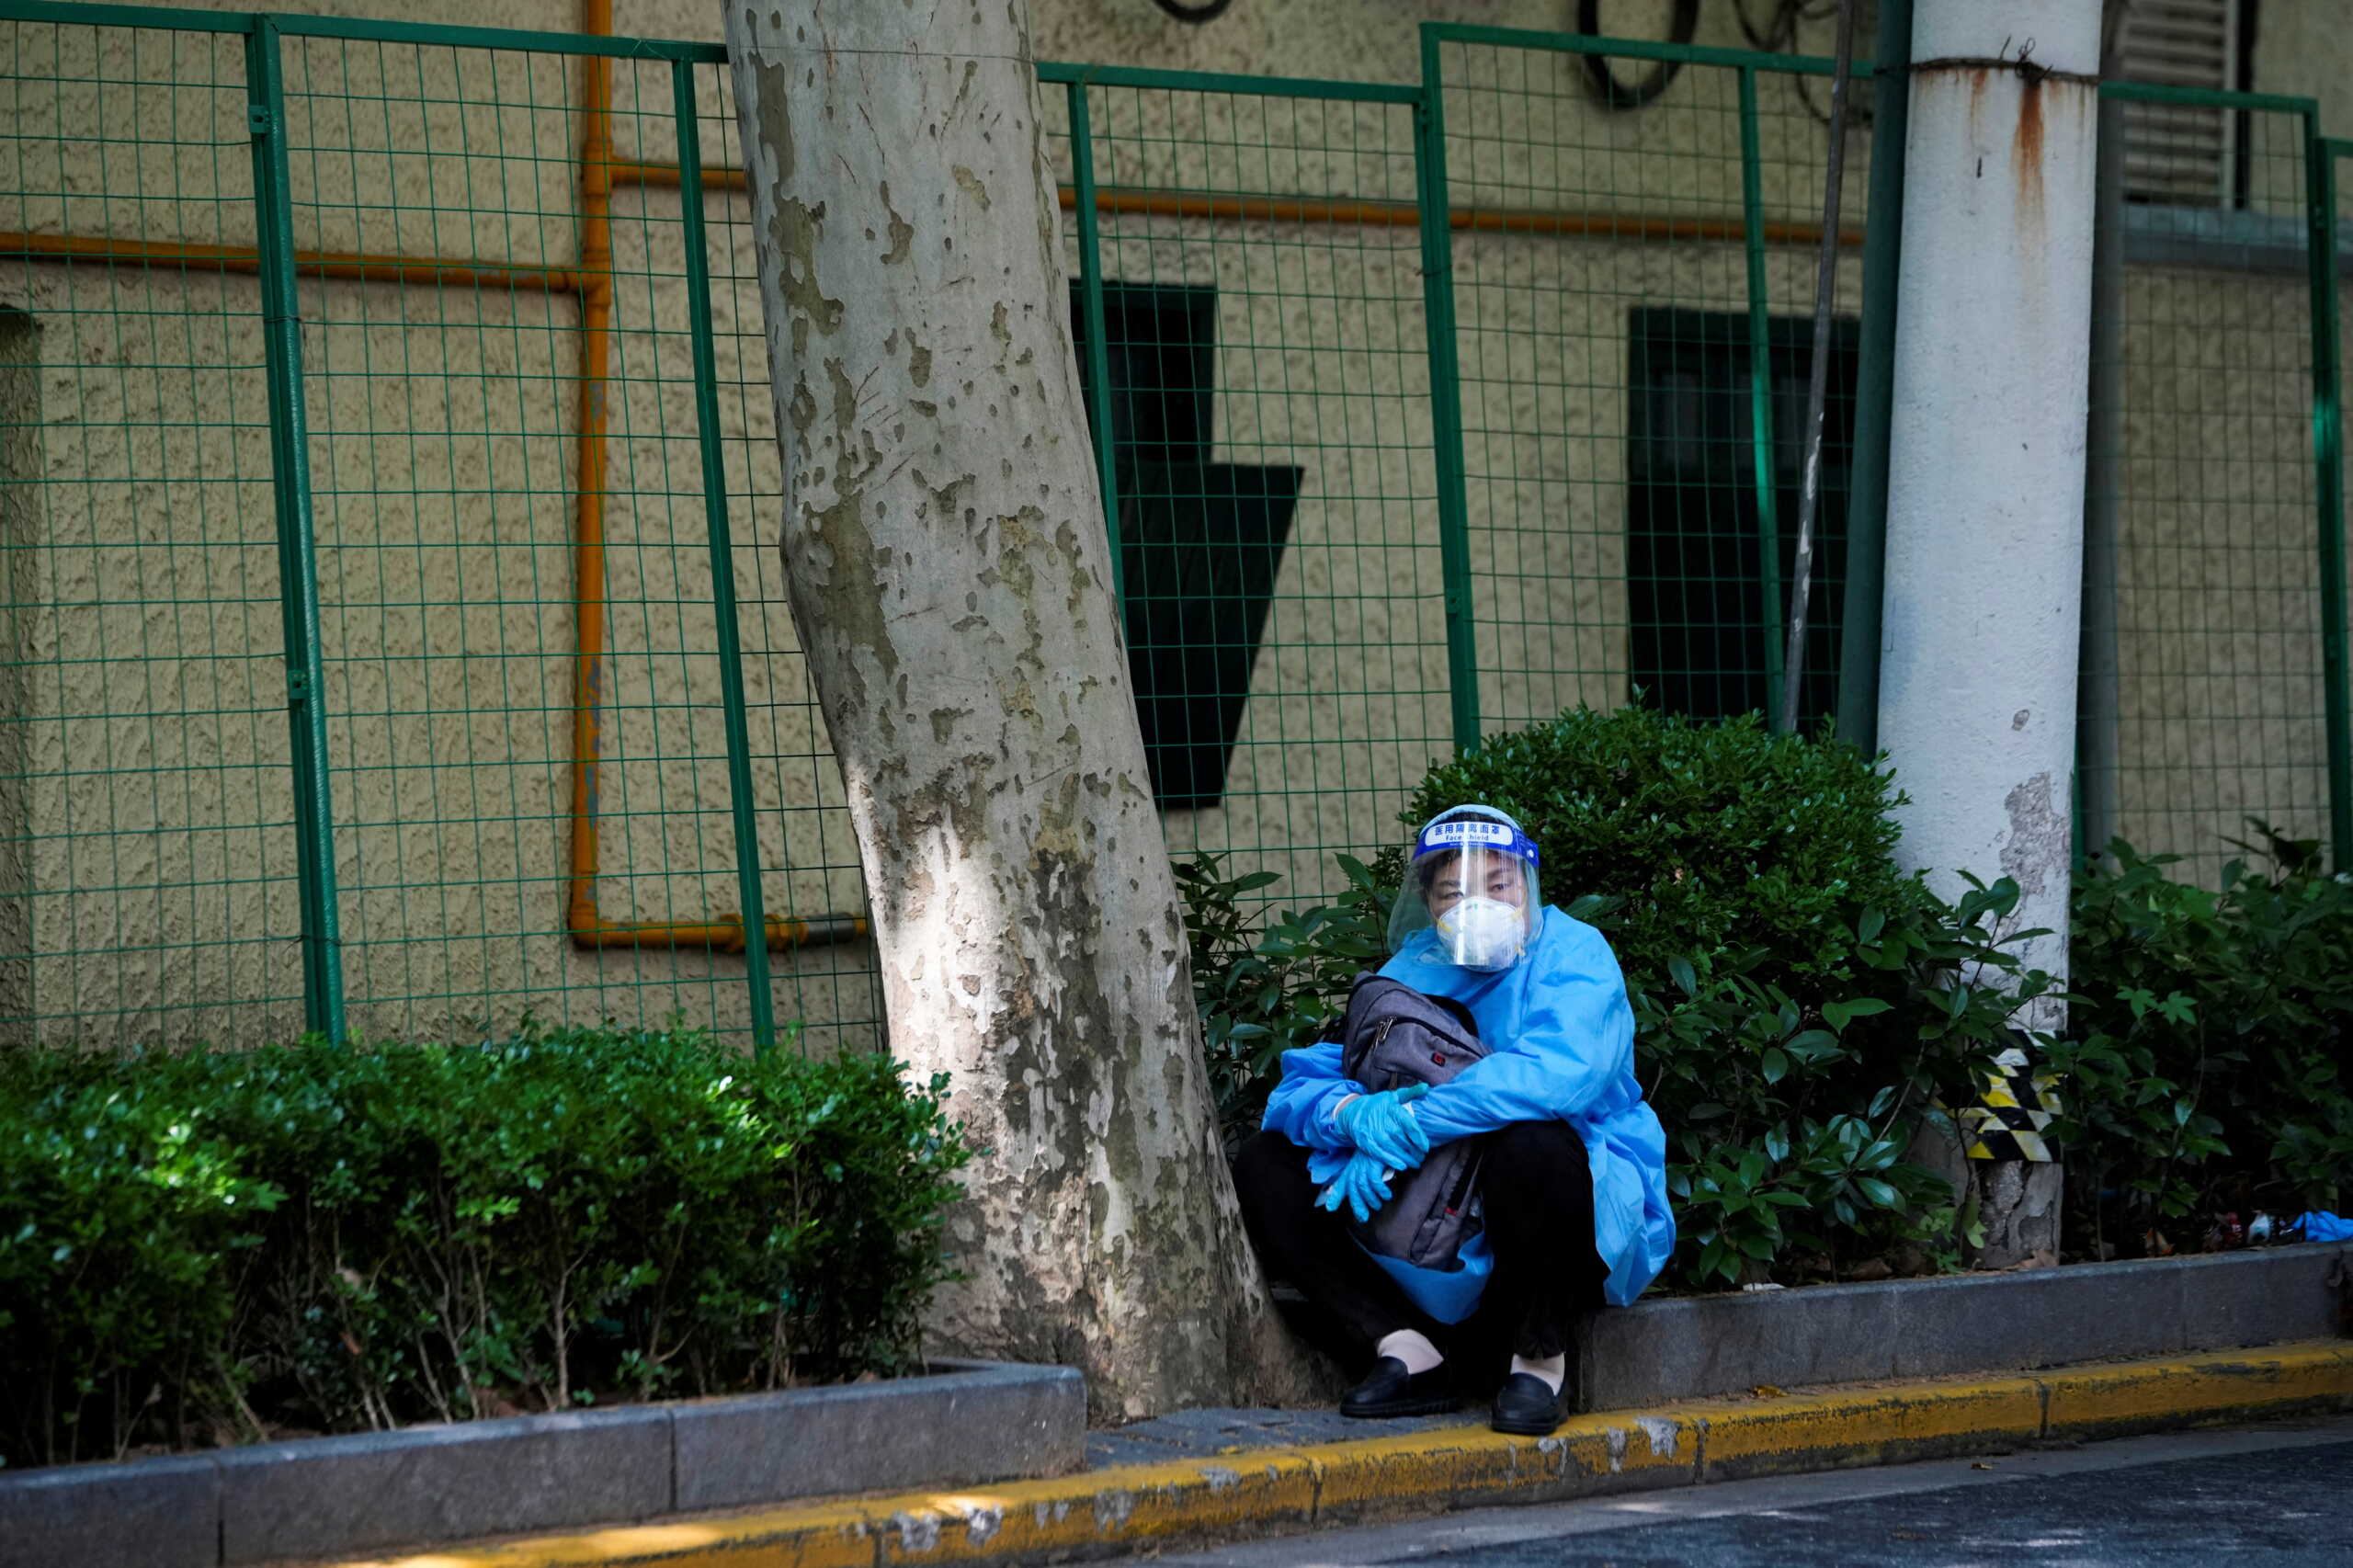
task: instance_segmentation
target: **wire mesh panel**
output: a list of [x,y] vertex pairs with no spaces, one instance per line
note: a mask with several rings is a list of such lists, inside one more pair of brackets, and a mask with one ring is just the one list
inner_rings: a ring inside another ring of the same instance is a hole
[[[1481,721],[1487,730],[1520,725],[1580,703],[1611,707],[1636,693],[1667,710],[1711,717],[1767,709],[1778,697],[1784,608],[1794,558],[1826,138],[1824,62],[1667,49],[1679,62],[1670,94],[1638,114],[1604,108],[1586,84],[1581,40],[1480,28],[1432,28],[1445,131]],[[1800,720],[1810,724],[1835,709],[1865,195],[1868,117],[1851,138]]]
[[2112,481],[2116,528],[2116,769],[2112,785],[2086,777],[2083,790],[2112,789],[2117,829],[2141,851],[2187,856],[2185,873],[2211,881],[2257,818],[2295,838],[2325,835],[2328,776],[2313,422],[2312,299],[2306,253],[2305,126],[2300,113],[2275,108],[2234,109],[2241,149],[2233,200],[2207,208],[2127,210],[2120,366],[2121,452]]
[[[696,113],[712,287],[710,335],[726,505],[734,523],[733,550],[758,851],[779,1016],[803,1026],[803,1043],[819,1050],[881,1043],[882,1006],[871,944],[864,938],[865,890],[841,778],[794,627],[779,551],[783,491],[749,198],[743,187],[735,112],[726,67],[710,63],[695,67]],[[681,197],[666,168],[652,163],[642,169],[617,168],[616,210],[675,211]]]
[[562,841],[574,633],[569,550],[579,329],[573,159],[586,62],[356,40],[299,39],[286,43],[285,96],[294,243],[308,250],[481,263],[464,271],[399,270],[357,279],[307,278],[301,284],[329,750],[348,1017],[363,1035],[434,1035],[507,1025],[526,1007],[561,1017]]
[[[754,244],[723,62],[714,47],[225,15],[68,21],[33,0],[1,2],[0,126],[0,1040],[261,1040],[327,1020],[367,1035],[460,1037],[522,1021],[696,1023],[758,1041],[798,1024],[817,1047],[877,1041],[881,1019],[856,850],[775,549],[782,495]],[[1382,848],[1424,770],[1477,734],[1632,694],[1694,715],[1764,708],[1777,681],[1793,540],[1824,146],[1822,62],[1684,49],[1674,92],[1637,115],[1603,108],[1577,79],[1589,40],[1436,27],[1423,88],[1052,66],[1041,70],[1081,379],[1101,460],[1139,726],[1172,849],[1277,874],[1266,900],[1302,903],[1338,891],[1334,854]],[[2135,210],[2128,223],[2115,585],[2116,820],[2136,843],[2215,863],[2250,814],[2300,835],[2323,828],[2330,794],[2325,601],[2317,585],[2305,105],[2207,94],[2240,121],[2213,210]],[[1848,187],[1802,720],[1835,699],[1864,194]]]
[[[580,41],[221,16],[185,34],[122,19],[104,28],[10,20],[8,287],[0,299],[10,619],[0,788],[13,854],[0,858],[0,1028],[165,1040],[289,1038],[324,1006],[297,947],[312,890],[341,925],[334,1016],[365,1035],[461,1035],[536,1018],[759,1028],[770,1014],[872,1025],[863,954],[823,954],[813,970],[858,982],[804,1006],[789,963],[780,1010],[752,983],[768,951],[818,931],[744,913],[858,905],[796,881],[787,864],[855,865],[842,845],[785,844],[779,816],[813,812],[830,769],[793,657],[773,569],[756,548],[733,552],[763,629],[736,661],[712,557],[729,497],[717,477],[732,437],[740,499],[777,494],[756,300],[740,212],[708,244],[679,199],[679,95],[724,149],[717,50]],[[290,706],[322,707],[324,863],[301,865]],[[261,302],[278,212],[302,376],[278,388]],[[736,691],[738,664],[756,668],[773,766],[746,769]],[[712,317],[728,322],[731,400],[714,395]],[[322,650],[315,690],[283,651],[296,629]],[[272,492],[290,449],[307,456],[311,485]],[[316,549],[283,542],[290,516],[315,527]],[[762,901],[753,835],[781,886]],[[699,95],[675,62],[700,60]]]
[[297,1034],[303,1021],[287,706],[243,39],[231,32],[0,21],[0,451],[6,645],[0,648],[0,1038],[148,1042]]
[[1173,852],[1226,856],[1230,872],[1274,871],[1266,898],[1308,902],[1343,886],[1333,852],[1366,855],[1394,838],[1406,791],[1450,745],[1447,650],[1416,192],[1415,131],[1409,95],[1279,83],[1220,86],[1176,74],[1090,73],[1082,105],[1091,135],[1073,143],[1070,99],[1046,98],[1052,153],[1078,204],[1093,190],[1098,255],[1083,255],[1084,225],[1066,218],[1063,233],[1074,279],[1095,264],[1103,343],[1091,345],[1088,301],[1074,290],[1074,332],[1098,441],[1106,440],[1131,671],[1151,775]]
[[[673,1016],[730,1031],[760,1028],[762,1012],[870,1037],[879,1015],[867,950],[811,941],[860,932],[857,863],[770,550],[779,488],[747,211],[728,163],[733,124],[717,61],[684,67],[709,185],[688,223],[674,62],[330,39],[310,40],[289,101],[308,108],[318,185],[299,191],[326,248],[382,246],[460,262],[313,313],[312,389],[319,446],[352,483],[322,483],[322,586],[338,681],[331,696],[341,808],[350,994],[355,1025],[426,1033],[522,1017],[652,1023]],[[746,606],[740,667],[754,744],[742,802],[727,767],[725,634],[739,624],[714,578],[713,539],[732,508],[745,524],[729,559]],[[748,919],[737,833],[759,839],[767,920]],[[698,398],[698,351],[712,357],[710,429]],[[771,967],[782,984],[765,1008],[758,998]]]

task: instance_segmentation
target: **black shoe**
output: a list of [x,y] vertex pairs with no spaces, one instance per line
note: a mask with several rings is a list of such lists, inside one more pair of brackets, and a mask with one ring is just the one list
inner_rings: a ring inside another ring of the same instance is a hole
[[1541,1437],[1551,1435],[1564,1419],[1561,1397],[1541,1379],[1530,1373],[1516,1372],[1510,1375],[1494,1399],[1491,1415],[1492,1429],[1501,1433]]
[[1347,1417],[1371,1419],[1441,1414],[1456,1410],[1461,1401],[1452,1385],[1451,1369],[1444,1364],[1421,1373],[1409,1372],[1403,1359],[1383,1356],[1341,1403],[1340,1413]]

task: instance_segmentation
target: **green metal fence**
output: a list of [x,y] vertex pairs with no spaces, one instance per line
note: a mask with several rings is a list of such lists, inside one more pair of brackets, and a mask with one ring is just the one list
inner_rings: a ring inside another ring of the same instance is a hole
[[[1057,142],[1079,220],[1066,238],[1080,290],[1078,335],[1105,453],[1147,744],[1174,846],[1281,876],[1269,899],[1306,900],[1334,892],[1336,850],[1364,855],[1392,840],[1407,792],[1432,761],[1491,731],[1631,693],[1704,713],[1759,708],[1780,666],[1779,576],[1792,540],[1775,530],[1776,507],[1794,508],[1819,184],[1819,127],[1799,85],[1828,62],[1710,51],[1656,50],[1687,61],[1678,108],[1658,118],[1612,117],[1583,91],[1579,55],[1630,45],[1490,29],[1429,28],[1419,89],[1046,67],[1063,101]],[[1826,715],[1835,688],[1844,490],[1855,353],[1845,331],[1833,417],[1831,490],[1807,716]],[[1855,311],[1865,212],[1848,222],[1844,300]]]
[[[0,1037],[178,1040],[331,1033],[456,1035],[515,1023],[690,1020],[755,1041],[871,1040],[881,1021],[854,844],[769,540],[781,497],[752,240],[722,53],[707,44],[0,1],[0,540],[9,643],[0,651]],[[1432,26],[1418,84],[1373,85],[1048,64],[1040,69],[1063,208],[1074,335],[1096,434],[1143,735],[1173,848],[1279,874],[1268,901],[1301,903],[1334,891],[1334,853],[1376,851],[1432,760],[1570,703],[1650,699],[1699,713],[1762,707],[1776,682],[1821,165],[1820,61]],[[2242,807],[2310,827],[2343,781],[2342,603],[2318,585],[2342,482],[2311,445],[2314,405],[2334,441],[2334,337],[2309,301],[2334,296],[2296,222],[2321,209],[2308,110],[2254,101],[2252,217],[2283,219],[2288,273],[2227,272],[2234,332],[2199,335],[2189,301],[2216,293],[2211,250],[2132,270],[2118,594],[2120,821],[2153,846],[2205,852]],[[1836,700],[1845,484],[1860,353],[1849,320],[1837,338],[1826,507],[1802,718]],[[1601,51],[1679,61],[1675,92],[1637,115],[1600,108],[1577,85],[1578,56]],[[1850,181],[1840,314],[1856,314],[1871,216]]]
[[[1637,687],[1665,708],[1707,715],[1768,710],[1780,698],[1786,586],[1792,565],[1824,171],[1827,61],[1660,45],[1605,47],[1679,64],[1671,113],[1597,113],[1580,58],[1606,46],[1575,37],[1449,27],[1425,30],[1425,75],[1445,123],[1472,595],[1482,713],[1495,725],[1524,724],[1575,704],[1614,705]],[[1801,722],[1827,719],[1836,708],[1867,194],[1854,179],[1839,236],[1838,301]]]
[[7,903],[1,1015],[17,1032],[167,1040],[325,1033],[460,1035],[535,1016],[554,1022],[690,1020],[772,1040],[782,976],[787,1017],[870,1027],[878,1014],[862,953],[803,940],[847,931],[858,908],[855,865],[769,553],[733,545],[733,517],[773,507],[778,490],[748,238],[726,202],[697,199],[696,140],[724,132],[722,56],[713,47],[347,22],[25,5],[7,12],[13,340],[12,613],[11,784],[23,851]]
[[2110,825],[2143,850],[2182,855],[2188,873],[2211,882],[2258,818],[2288,835],[2329,841],[2341,867],[2353,840],[2345,808],[2347,783],[2342,620],[2342,483],[2334,437],[2338,376],[2333,226],[2325,217],[2316,107],[2308,99],[2110,83],[2111,99],[2221,118],[2236,153],[2211,208],[2127,208],[2117,239],[2124,258],[2115,373],[2111,379],[2113,460],[2103,461],[2096,439],[2088,474],[2093,549],[2107,517],[2114,570],[2106,588],[2087,584],[2087,724],[2078,783],[2091,850]]
[[1419,92],[1405,88],[1048,66],[1050,142],[1077,220],[1064,228],[1082,371],[1101,449],[1147,758],[1174,853],[1207,851],[1284,879],[1267,896],[1288,900],[1330,891],[1335,850],[1369,854],[1451,733],[1440,470],[1431,416],[1430,328],[1417,199]]

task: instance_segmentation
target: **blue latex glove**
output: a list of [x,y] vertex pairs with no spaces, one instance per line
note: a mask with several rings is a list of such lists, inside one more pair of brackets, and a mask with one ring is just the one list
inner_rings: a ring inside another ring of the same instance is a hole
[[1409,1106],[1429,1091],[1427,1084],[1415,1084],[1400,1089],[1361,1095],[1343,1104],[1334,1115],[1335,1128],[1357,1148],[1395,1172],[1420,1165],[1430,1146],[1428,1135],[1420,1126]]
[[2306,1241],[2326,1243],[2353,1240],[2353,1221],[2328,1211],[2310,1211],[2301,1215],[2297,1222]]
[[1354,1153],[1318,1199],[1318,1207],[1336,1213],[1345,1200],[1359,1222],[1367,1222],[1391,1197],[1389,1187],[1390,1172],[1377,1158],[1361,1152]]

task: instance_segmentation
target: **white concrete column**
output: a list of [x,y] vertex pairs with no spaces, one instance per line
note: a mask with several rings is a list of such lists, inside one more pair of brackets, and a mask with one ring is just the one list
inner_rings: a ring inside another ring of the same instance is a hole
[[1912,802],[1900,812],[1905,864],[1930,869],[1940,892],[1957,895],[1961,869],[2020,884],[2020,925],[2055,929],[2028,953],[2029,961],[2063,974],[2071,852],[2070,781],[2075,747],[2100,22],[2100,0],[1919,0],[1915,15],[1892,424],[1879,735]]

